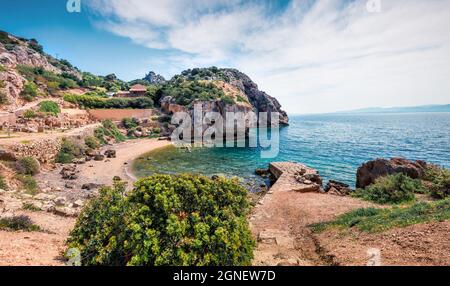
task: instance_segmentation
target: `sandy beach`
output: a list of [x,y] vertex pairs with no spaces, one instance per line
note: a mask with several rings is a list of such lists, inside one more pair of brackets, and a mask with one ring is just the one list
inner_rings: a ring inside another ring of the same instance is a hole
[[128,186],[131,187],[136,178],[131,172],[131,168],[133,160],[142,155],[153,150],[167,146],[171,144],[169,141],[160,141],[156,139],[140,139],[136,140],[130,140],[110,146],[106,146],[101,149],[101,153],[107,150],[116,150],[116,158],[106,159],[103,161],[91,161],[84,164],[77,165],[78,179],[70,182],[75,184],[73,190],[66,190],[65,185],[68,181],[61,179],[60,171],[62,167],[58,166],[54,169],[49,171],[45,171],[35,177],[43,188],[59,188],[66,192],[74,193],[74,190],[80,190],[83,184],[88,184],[92,183],[100,185],[111,185],[115,176],[119,177],[124,181],[129,182]]

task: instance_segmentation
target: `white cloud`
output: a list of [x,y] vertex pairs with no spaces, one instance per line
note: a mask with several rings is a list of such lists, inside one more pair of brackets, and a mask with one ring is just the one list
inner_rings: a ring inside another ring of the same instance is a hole
[[179,0],[156,1],[134,0],[93,0],[89,6],[101,15],[101,27],[149,48],[166,49],[175,52],[167,58],[167,73],[190,67],[215,65],[236,67],[247,73],[266,91],[279,99],[287,111],[295,113],[324,112],[372,106],[409,105],[450,102],[450,40],[450,0],[381,0],[383,10],[379,13],[367,13],[366,0],[350,1],[321,0],[317,1],[293,1],[282,11],[275,11],[271,1]]

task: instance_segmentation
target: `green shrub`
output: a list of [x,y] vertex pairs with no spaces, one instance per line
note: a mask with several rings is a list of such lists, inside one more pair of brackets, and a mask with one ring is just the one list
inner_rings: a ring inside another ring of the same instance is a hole
[[23,157],[16,162],[16,169],[19,174],[25,175],[29,175],[33,176],[39,173],[40,169],[40,165],[38,161],[35,158],[31,157]]
[[8,185],[5,180],[3,176],[1,174],[0,177],[0,189],[4,190],[8,190],[9,189]]
[[376,180],[375,183],[363,189],[358,189],[353,195],[362,199],[382,204],[394,204],[412,201],[415,199],[415,193],[425,193],[426,189],[422,185],[421,181],[416,179],[412,179],[403,174],[399,174],[382,177]]
[[137,119],[135,118],[124,118],[121,123],[124,128],[128,130],[131,129],[135,128],[139,126],[139,123]]
[[34,111],[30,109],[31,110],[26,110],[23,115],[24,118],[27,119],[32,119],[36,117],[37,117],[37,115]]
[[430,192],[431,196],[438,199],[442,199],[446,198],[450,196],[450,170],[444,168],[436,167],[438,166],[428,167],[424,179],[431,184],[427,186]]
[[108,141],[106,137],[112,138],[117,142],[122,142],[126,140],[126,138],[120,131],[114,123],[110,120],[106,120],[102,122],[102,127],[97,128],[94,132],[95,136],[102,144],[106,144]]
[[416,224],[437,221],[444,221],[450,219],[450,199],[428,203],[421,202],[404,208],[398,207],[379,209],[372,208],[360,209],[338,216],[336,220],[322,223],[314,224],[310,226],[316,232],[321,232],[332,228],[343,229],[341,230],[356,228],[361,231],[368,232],[379,232],[391,229],[397,227],[405,227]]
[[5,88],[6,87],[6,83],[2,80],[0,80],[0,88]]
[[62,142],[61,147],[56,157],[56,163],[67,164],[71,163],[74,159],[83,155],[83,148],[70,140],[66,138],[64,138]]
[[0,66],[0,72],[6,71],[6,69],[1,63]]
[[4,218],[0,219],[0,230],[15,231],[23,230],[24,231],[40,231],[41,229],[39,226],[34,224],[30,218],[30,217],[23,215],[19,215],[21,216],[16,216],[9,218]]
[[87,95],[80,95],[68,94],[64,96],[64,100],[71,103],[77,104],[82,107],[92,109],[142,109],[153,108],[154,104],[153,100],[147,97],[127,98],[110,98],[110,99],[97,96]]
[[85,145],[91,149],[95,149],[99,148],[101,144],[97,138],[93,136],[89,136],[85,138]]
[[20,175],[20,174],[15,177],[22,183],[23,188],[28,192],[26,193],[33,195],[37,194],[39,190],[38,185],[36,181],[32,176],[28,175]]
[[22,209],[25,210],[29,211],[34,212],[42,211],[43,210],[31,203],[23,203],[22,205]]
[[36,97],[38,96],[38,90],[36,84],[33,82],[27,82],[24,86],[24,88],[20,95],[23,99],[27,101],[31,101]]
[[48,113],[52,114],[56,116],[57,115],[62,112],[61,111],[60,108],[56,102],[50,101],[42,101],[39,105],[39,111],[41,112]]
[[161,265],[219,265],[223,266],[250,265],[253,254],[254,243],[246,218],[249,211],[247,192],[237,181],[223,178],[212,180],[204,176],[190,175],[171,176],[167,175],[155,175],[136,182],[134,189],[127,197],[123,197],[123,186],[113,189],[107,188],[101,191],[100,197],[91,201],[83,211],[69,239],[69,248],[77,247],[81,252],[83,265],[140,265],[144,266]]

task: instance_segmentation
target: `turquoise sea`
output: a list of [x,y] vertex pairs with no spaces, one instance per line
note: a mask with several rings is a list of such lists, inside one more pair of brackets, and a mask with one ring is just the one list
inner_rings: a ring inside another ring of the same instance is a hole
[[197,148],[189,152],[171,147],[148,153],[135,162],[135,173],[139,176],[145,176],[154,173],[172,173],[193,172],[208,175],[221,174],[242,177],[248,182],[260,184],[263,180],[254,174],[255,168],[266,168],[270,162],[283,161],[291,161],[300,162],[317,169],[326,180],[331,179],[342,181],[354,186],[357,167],[366,161],[377,158],[403,157],[409,159],[420,159],[450,168],[450,113],[406,113],[391,114],[341,114],[290,116],[290,126],[282,128],[280,132],[280,152],[277,158],[271,159],[260,159],[260,148]]

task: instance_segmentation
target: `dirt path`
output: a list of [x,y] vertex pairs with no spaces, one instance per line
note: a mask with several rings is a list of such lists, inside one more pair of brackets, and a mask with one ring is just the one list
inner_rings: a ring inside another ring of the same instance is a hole
[[11,137],[8,137],[5,131],[2,133],[0,133],[0,146],[9,146],[20,143],[25,142],[29,142],[46,139],[52,139],[70,136],[76,136],[81,135],[100,126],[100,123],[93,123],[95,124],[91,124],[78,128],[72,129],[68,131],[62,132],[64,131],[58,131],[43,133],[11,133]]
[[253,234],[258,238],[258,245],[255,254],[254,265],[264,266],[285,265],[300,265],[304,266],[319,265],[332,265],[336,263],[321,246],[309,229],[308,225],[317,222],[329,220],[340,214],[347,212],[353,209],[370,206],[370,204],[351,198],[318,193],[301,193],[293,191],[275,191],[265,197],[256,208],[250,221]]

